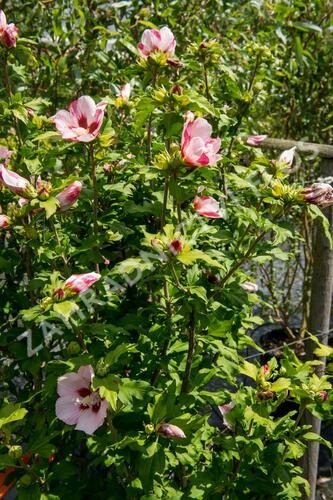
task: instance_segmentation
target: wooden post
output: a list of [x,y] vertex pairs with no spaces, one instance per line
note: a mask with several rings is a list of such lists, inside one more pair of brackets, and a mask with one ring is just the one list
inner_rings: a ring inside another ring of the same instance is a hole
[[[313,143],[307,143],[309,142],[273,138],[267,137],[264,141],[260,143],[257,147],[265,149],[273,149],[284,150],[296,147],[299,153],[312,155],[313,157],[318,156],[322,158],[333,158],[333,145],[328,145]],[[244,136],[246,137],[242,137],[242,141],[246,143],[248,136]]]
[[[328,334],[330,327],[333,285],[333,251],[330,247],[330,243],[325,235],[321,222],[317,219],[314,225],[313,266],[311,289],[309,328],[310,333],[316,335],[321,334],[320,341],[324,344],[328,343]],[[302,498],[309,500],[315,500],[318,465],[319,449],[319,443],[313,442],[309,442],[306,452],[302,460],[302,464],[304,471],[304,476],[309,482],[311,490],[310,495]],[[311,425],[310,431],[320,435],[321,427],[321,420],[306,411],[303,420],[303,424]],[[326,176],[333,175],[333,159],[324,159],[322,161],[321,175]],[[317,359],[313,352],[317,346],[313,341],[307,340],[306,345],[306,358],[310,360]],[[333,237],[333,206],[322,210],[329,221],[331,234]],[[325,369],[326,358],[319,358],[323,365],[316,367],[317,376],[323,376]]]

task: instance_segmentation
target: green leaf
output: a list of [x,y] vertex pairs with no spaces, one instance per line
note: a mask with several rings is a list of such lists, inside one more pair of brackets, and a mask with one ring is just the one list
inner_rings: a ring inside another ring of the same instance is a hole
[[53,304],[53,309],[55,313],[64,318],[67,320],[73,313],[79,309],[78,306],[74,302],[70,301],[65,301],[57,303]]
[[204,252],[198,249],[188,251],[184,251],[177,255],[177,259],[185,265],[194,263],[197,260],[201,260],[214,267],[218,267],[220,268],[223,266],[208,255]]
[[314,354],[319,357],[328,357],[332,355],[333,353],[333,348],[327,345],[321,344],[319,344],[321,345],[314,350]]
[[323,438],[319,435],[313,432],[307,432],[302,436],[303,438],[304,439],[308,441],[313,441],[318,442],[325,445],[326,446],[330,449],[332,449],[332,444],[328,441]]
[[133,399],[137,399],[142,400],[149,394],[152,388],[148,382],[141,380],[131,380],[127,378],[123,378],[121,382],[119,389],[119,397],[120,401],[124,404],[132,404]]
[[23,408],[22,408],[17,404],[9,404],[4,407],[0,409],[0,429],[1,429],[6,425],[12,422],[17,421],[23,419],[26,414],[27,414],[27,410]]
[[147,448],[145,452],[139,460],[139,476],[145,491],[149,491],[151,489],[153,482],[157,474],[163,473],[165,466],[165,459],[164,450],[162,446],[156,440]]
[[253,364],[248,362],[249,361],[244,360],[243,366],[240,368],[240,372],[249,377],[255,380],[257,379],[258,371],[258,370],[257,366]]
[[59,132],[55,131],[47,131],[47,132],[40,134],[33,139],[32,141],[34,142],[38,141],[59,140],[61,139],[61,135]]
[[303,49],[300,37],[296,35],[295,40],[295,48],[296,58],[299,66],[303,66],[304,62],[303,57]]
[[40,203],[39,203],[41,208],[45,209],[46,213],[46,218],[49,219],[57,210],[60,205],[58,200],[54,197],[50,197],[45,201],[40,201]]
[[272,383],[271,388],[273,391],[277,392],[284,391],[289,388],[291,384],[291,380],[286,378],[280,378],[278,379]]
[[99,393],[101,397],[106,399],[109,403],[112,409],[115,410],[117,409],[117,402],[118,396],[117,392],[106,388],[107,387],[101,386],[99,386]]

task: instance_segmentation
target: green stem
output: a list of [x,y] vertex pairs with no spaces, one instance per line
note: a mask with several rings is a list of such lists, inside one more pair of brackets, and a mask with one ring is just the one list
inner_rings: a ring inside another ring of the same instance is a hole
[[[98,192],[97,185],[96,164],[94,154],[94,148],[93,143],[90,143],[90,153],[91,169],[91,173],[93,188],[93,226],[95,239],[97,242],[98,234]],[[99,265],[100,264],[96,263],[96,272],[100,273],[99,272]]]
[[173,277],[175,281],[175,283],[178,288],[182,288],[182,286],[180,282],[173,263],[174,262],[170,261],[170,269]]
[[[169,291],[168,283],[166,279],[164,279],[163,287],[166,310],[167,324],[167,336],[163,344],[159,359],[163,361],[163,359],[167,353],[168,348],[172,331],[171,321],[172,315],[172,311],[170,298]],[[155,385],[160,375],[161,371],[160,365],[154,370],[151,380],[151,385]]]
[[208,79],[208,72],[207,67],[205,63],[205,62],[203,63],[204,67],[204,71],[205,87],[205,91],[207,100],[210,100],[209,84]]
[[220,285],[220,287],[224,287],[225,284],[229,279],[236,271],[251,255],[253,251],[257,245],[265,235],[265,231],[264,231],[259,234],[259,235],[250,246],[246,253],[244,255],[239,261],[235,263],[227,273],[221,280]]
[[69,320],[69,321],[73,329],[75,334],[77,337],[82,350],[85,352],[88,352],[88,350],[85,343],[83,335],[81,331],[70,317]]
[[[12,92],[10,80],[9,76],[8,63],[8,53],[7,49],[5,49],[4,58],[4,84],[8,94],[10,106],[13,102],[12,99]],[[20,145],[22,148],[23,142],[19,125],[17,117],[14,114],[13,117],[14,126]]]
[[190,378],[195,346],[195,316],[194,309],[192,309],[190,317],[189,330],[189,337],[187,357],[185,369],[182,382],[181,393],[187,393],[189,389],[189,382]]
[[[151,112],[149,116],[147,130],[147,161],[149,165],[151,163],[152,151],[152,125],[153,113]],[[153,69],[152,74],[152,88],[154,89],[156,85],[158,72],[157,67]]]
[[161,217],[161,228],[162,230],[165,224],[165,219],[167,206],[169,190],[169,179],[167,176],[165,180],[164,190],[163,201]]
[[[61,247],[61,242],[55,225],[52,219],[50,219],[50,221],[55,237],[56,241],[58,246]],[[68,262],[63,251],[61,253],[61,257],[63,261],[66,274],[69,275],[70,273]]]

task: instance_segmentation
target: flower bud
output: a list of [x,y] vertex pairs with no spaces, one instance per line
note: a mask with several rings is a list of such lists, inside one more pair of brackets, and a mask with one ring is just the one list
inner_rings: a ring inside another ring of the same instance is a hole
[[253,136],[248,136],[246,142],[248,145],[253,146],[255,147],[260,145],[267,137],[267,135],[251,135]]
[[14,445],[9,448],[8,455],[11,458],[15,460],[17,460],[21,458],[23,453],[22,446],[18,445]]
[[14,23],[7,24],[7,22],[5,14],[1,9],[0,11],[0,40],[3,45],[7,48],[15,48],[18,34],[18,29]]
[[58,289],[54,290],[54,293],[53,294],[56,298],[61,299],[64,297],[65,293],[65,291],[61,288],[57,288]]
[[109,372],[111,367],[109,363],[106,362],[104,358],[100,358],[102,359],[99,359],[96,365],[95,371],[97,376],[102,377],[106,376]]
[[267,365],[269,364],[264,364],[266,365],[261,366],[261,370],[264,375],[265,375],[269,374],[270,370],[269,366]]
[[267,391],[262,391],[257,394],[259,399],[263,400],[267,400],[275,398],[276,394],[276,392],[271,390],[265,390]]
[[207,271],[207,278],[210,283],[216,284],[220,284],[221,280],[221,277],[219,275],[215,274],[210,271]]
[[326,401],[328,398],[328,392],[325,390],[323,390],[319,392],[320,398],[324,401]]
[[301,193],[305,202],[312,203],[324,208],[333,204],[333,189],[331,185],[326,183],[315,183],[309,187],[304,189]]
[[13,151],[10,151],[7,147],[3,146],[0,146],[0,159],[6,166],[9,162],[9,160],[13,153]]
[[51,188],[52,187],[50,182],[46,181],[43,181],[40,176],[39,176],[36,182],[37,195],[40,200],[44,201],[48,199]]
[[175,94],[181,95],[183,92],[183,90],[181,86],[177,84],[173,86],[171,90],[172,93]]
[[8,216],[3,214],[0,214],[0,228],[3,229],[9,227],[9,226],[11,222]]
[[296,145],[295,147],[293,147],[288,150],[283,151],[278,159],[279,163],[282,163],[289,167],[291,167],[292,164],[294,159],[296,149]]
[[128,102],[131,92],[131,87],[130,83],[126,83],[126,84],[122,86],[120,92],[119,91],[119,96],[124,102]]
[[250,293],[255,293],[258,291],[258,287],[257,284],[249,281],[246,281],[241,284],[241,285],[244,290]]
[[74,181],[61,192],[57,195],[56,194],[56,199],[57,199],[60,205],[60,207],[59,211],[62,212],[67,210],[73,205],[80,195],[82,187],[82,183],[79,181]]
[[28,180],[22,177],[15,172],[8,170],[4,165],[0,165],[0,183],[4,185],[8,189],[15,194],[23,195],[24,194],[26,198],[34,198],[37,194],[35,190]]
[[165,437],[176,438],[182,439],[186,437],[185,433],[177,426],[172,424],[166,423],[163,423],[159,424],[156,430],[157,433]]
[[145,431],[147,435],[151,435],[154,431],[154,426],[152,424],[149,424],[145,425]]
[[179,240],[172,240],[169,246],[169,251],[175,256],[179,254],[182,251],[183,247],[182,242]]
[[107,174],[111,172],[112,167],[110,163],[105,163],[103,166],[104,173]]
[[210,196],[195,196],[194,201],[194,209],[199,215],[210,218],[224,218],[220,208],[219,202]]
[[65,281],[65,288],[68,288],[72,293],[77,294],[81,293],[85,291],[93,285],[96,281],[100,280],[101,276],[100,274],[93,272],[89,273],[85,273],[76,275],[73,275]]
[[235,403],[236,402],[232,401],[228,403],[223,405],[218,406],[218,408],[220,411],[223,417],[223,423],[229,430],[233,430],[233,424],[228,420],[227,416],[230,411],[235,407]]
[[80,353],[81,349],[81,348],[80,344],[76,341],[72,341],[68,344],[67,348],[67,352],[71,355],[75,355]]
[[32,478],[30,474],[24,474],[24,475],[20,477],[19,481],[20,485],[25,486],[30,486],[30,485],[32,482]]

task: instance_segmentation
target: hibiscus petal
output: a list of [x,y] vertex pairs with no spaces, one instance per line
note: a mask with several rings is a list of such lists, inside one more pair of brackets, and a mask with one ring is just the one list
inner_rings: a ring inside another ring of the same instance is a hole
[[[106,414],[104,406],[102,412],[101,409],[97,412],[95,412],[90,408],[84,411],[82,411],[77,422],[75,429],[84,431],[86,434],[90,435],[94,433],[96,429],[97,429],[103,424]],[[101,407],[102,409],[102,404]]]
[[84,365],[79,368],[78,373],[82,378],[86,380],[86,381],[90,386],[91,381],[94,376],[94,371],[91,365]]
[[[147,55],[148,55],[150,51],[154,50],[152,34],[150,29],[146,29],[143,33],[141,39],[141,44],[143,52]],[[142,49],[139,46],[140,50]]]
[[185,146],[183,152],[184,157],[186,162],[191,165],[197,166],[201,165],[197,162],[203,153],[205,148],[205,144],[203,140],[199,137],[193,137]]
[[86,128],[89,127],[94,118],[96,111],[96,105],[93,99],[89,96],[81,96],[80,98],[72,102],[70,106],[70,110],[71,114],[75,116],[78,122],[80,127]]
[[78,127],[78,122],[76,118],[70,113],[66,110],[59,110],[53,118],[53,122],[54,122],[58,130],[61,132],[70,128],[74,127]]
[[68,373],[58,378],[57,391],[59,396],[65,396],[78,397],[78,390],[82,388],[90,388],[91,378],[87,379],[86,372],[84,372],[84,377],[80,374],[71,372],[73,373]]
[[5,13],[4,13],[2,9],[0,12],[0,30],[5,30],[7,26],[7,22]]
[[80,417],[84,410],[80,410],[80,404],[76,403],[72,396],[64,396],[66,397],[61,397],[57,399],[56,404],[56,414],[58,418],[64,422],[69,425],[73,425],[77,423]]
[[199,137],[204,140],[210,139],[210,137],[212,133],[212,127],[208,122],[208,121],[202,118],[198,118],[192,122],[191,126],[188,130],[192,138],[195,137]]
[[172,48],[174,52],[175,40],[173,33],[167,26],[164,27],[162,27],[159,33],[161,38],[159,45],[159,49],[164,52],[168,52],[171,57],[173,55]]

